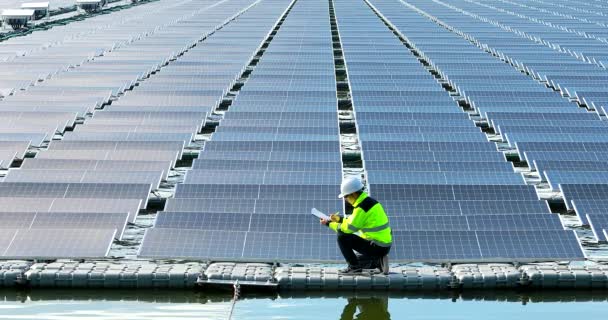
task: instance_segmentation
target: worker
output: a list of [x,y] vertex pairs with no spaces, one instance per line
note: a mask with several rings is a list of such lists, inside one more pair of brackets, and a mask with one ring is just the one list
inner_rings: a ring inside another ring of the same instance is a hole
[[[321,218],[320,223],[337,232],[337,241],[341,252],[348,264],[347,268],[340,272],[351,274],[361,273],[364,269],[372,269],[379,268],[384,274],[388,274],[388,255],[392,242],[392,236],[388,218],[381,204],[366,193],[361,179],[357,177],[352,177],[344,180],[341,186],[341,192],[338,197],[344,199],[353,206],[353,213],[345,219],[337,214],[332,214],[329,220]],[[373,261],[371,266],[364,265],[364,260]],[[360,253],[359,258],[354,251]]]

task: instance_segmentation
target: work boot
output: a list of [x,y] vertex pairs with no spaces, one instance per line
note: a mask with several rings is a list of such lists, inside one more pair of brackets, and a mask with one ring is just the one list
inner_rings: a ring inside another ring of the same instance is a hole
[[380,270],[384,275],[388,275],[389,273],[389,258],[387,254],[380,259]]
[[339,271],[340,274],[361,274],[363,270],[360,266],[352,266],[350,265],[345,268],[340,270]]

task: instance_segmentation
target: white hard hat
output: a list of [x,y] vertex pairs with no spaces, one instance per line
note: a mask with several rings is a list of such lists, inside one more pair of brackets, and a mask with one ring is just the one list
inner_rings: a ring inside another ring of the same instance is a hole
[[342,198],[352,193],[362,190],[364,187],[362,182],[360,178],[358,177],[350,177],[348,178],[343,180],[342,184],[341,185],[341,192],[338,197],[338,198]]

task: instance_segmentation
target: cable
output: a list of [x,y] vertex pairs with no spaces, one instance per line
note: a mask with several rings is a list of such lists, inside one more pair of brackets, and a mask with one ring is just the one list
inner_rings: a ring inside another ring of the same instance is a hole
[[233,299],[232,299],[230,311],[228,316],[228,320],[231,320],[236,303],[239,298],[240,294],[240,286],[238,282],[238,280],[237,279],[233,285],[234,292]]

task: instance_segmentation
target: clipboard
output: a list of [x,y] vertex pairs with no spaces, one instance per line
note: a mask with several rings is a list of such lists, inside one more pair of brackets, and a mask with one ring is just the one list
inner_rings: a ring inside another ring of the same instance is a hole
[[312,208],[311,210],[311,214],[321,219],[329,220],[330,222],[331,218],[330,217],[320,211],[315,208]]

